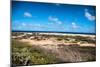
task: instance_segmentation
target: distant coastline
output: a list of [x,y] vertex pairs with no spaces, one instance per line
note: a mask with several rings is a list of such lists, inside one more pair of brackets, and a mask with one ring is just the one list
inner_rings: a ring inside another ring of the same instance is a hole
[[67,32],[55,31],[26,31],[16,30],[12,30],[12,32],[30,32],[43,33],[58,33],[62,34],[60,33],[65,34],[78,34],[91,35],[96,35],[96,33],[90,33],[78,32]]

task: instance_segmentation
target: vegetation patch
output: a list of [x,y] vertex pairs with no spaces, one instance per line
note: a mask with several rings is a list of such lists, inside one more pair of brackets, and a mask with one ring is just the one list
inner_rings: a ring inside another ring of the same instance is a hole
[[56,59],[55,55],[48,53],[47,53],[40,48],[36,46],[28,46],[28,44],[27,43],[23,43],[15,40],[12,40],[12,64],[17,66],[18,65],[29,65],[42,64],[52,64],[50,63],[54,64],[52,63],[57,63],[57,59]]

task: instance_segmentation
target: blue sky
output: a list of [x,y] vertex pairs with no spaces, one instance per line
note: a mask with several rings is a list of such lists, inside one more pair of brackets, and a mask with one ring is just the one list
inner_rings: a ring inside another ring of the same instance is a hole
[[96,12],[95,14],[96,7],[94,6],[90,6],[74,5],[63,4],[51,3],[46,3],[30,2],[25,2],[17,1],[13,1],[12,4],[12,30],[29,31],[50,31],[67,32],[76,32],[91,33],[95,33],[96,17]]

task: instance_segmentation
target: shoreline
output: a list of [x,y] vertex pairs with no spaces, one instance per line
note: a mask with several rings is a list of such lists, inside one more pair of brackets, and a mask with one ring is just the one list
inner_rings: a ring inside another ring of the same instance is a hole
[[[65,45],[69,45],[74,46],[72,45],[83,46],[90,46],[94,47],[97,45],[94,44],[96,39],[96,37],[95,39],[96,35],[91,35],[77,34],[69,34],[55,33],[38,33],[32,32],[34,33],[24,32],[14,32],[14,34],[12,36],[13,39],[17,39],[22,42],[27,42],[31,45],[36,45],[34,44],[39,45],[48,45],[46,44],[50,45],[49,44],[53,45],[57,45],[61,44]],[[94,42],[91,42],[92,41]]]

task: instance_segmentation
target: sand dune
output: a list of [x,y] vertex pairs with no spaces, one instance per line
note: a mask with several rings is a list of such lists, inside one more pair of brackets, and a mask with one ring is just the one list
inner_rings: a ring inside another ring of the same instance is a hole
[[30,44],[31,45],[58,45],[58,44],[71,45],[72,46],[73,45],[86,46],[96,47],[95,46],[95,44],[85,43],[82,44],[78,43],[66,43],[62,41],[58,41],[50,40],[40,40],[40,41],[28,39],[23,39],[19,40],[22,42],[26,42]]

